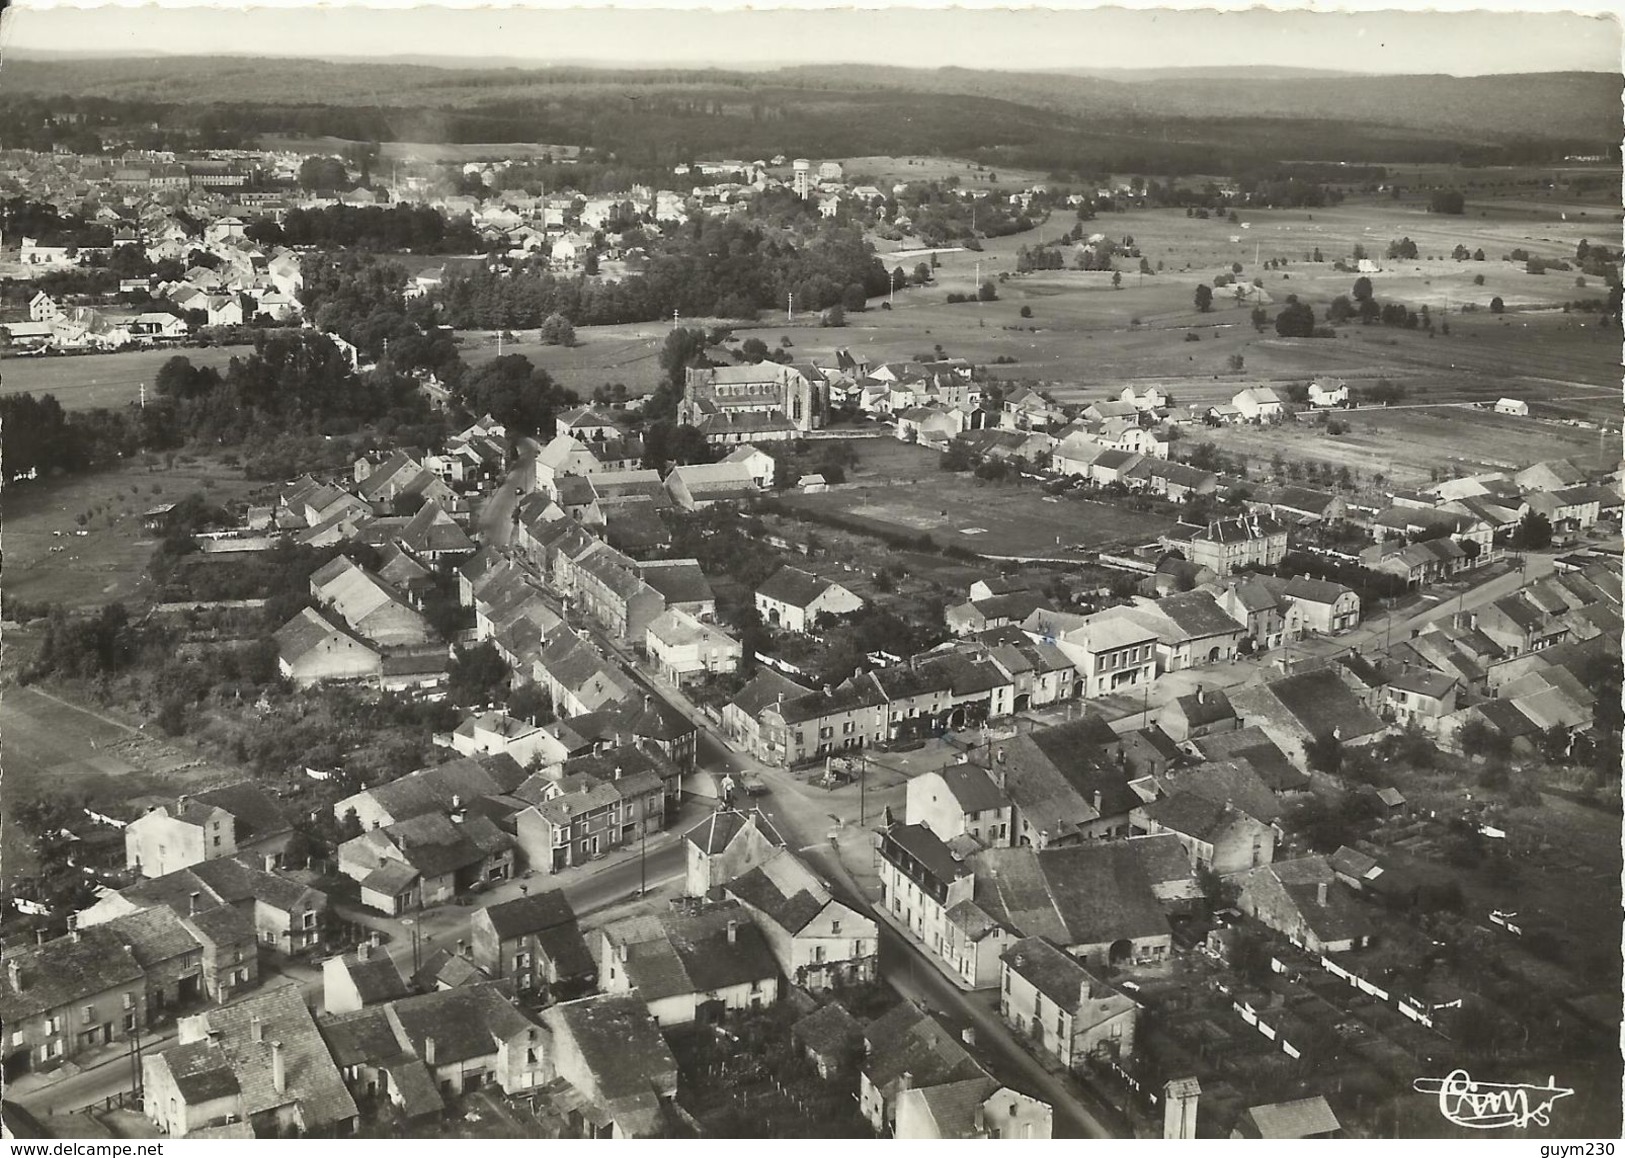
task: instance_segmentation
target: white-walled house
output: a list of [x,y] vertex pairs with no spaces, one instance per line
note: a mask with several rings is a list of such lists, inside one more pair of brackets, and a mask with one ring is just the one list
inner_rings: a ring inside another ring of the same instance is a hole
[[755,593],[756,608],[763,621],[773,627],[798,633],[805,633],[815,626],[820,615],[839,615],[855,612],[864,606],[864,600],[843,586],[795,567],[784,566],[762,583]]

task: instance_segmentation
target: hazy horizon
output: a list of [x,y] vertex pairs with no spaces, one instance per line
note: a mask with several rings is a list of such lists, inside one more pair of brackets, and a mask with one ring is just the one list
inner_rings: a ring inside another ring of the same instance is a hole
[[1567,12],[1274,12],[1262,10],[1080,9],[687,10],[648,8],[330,8],[125,7],[43,8],[22,4],[0,16],[0,50],[88,59],[207,56],[419,63],[454,68],[507,67],[710,68],[754,71],[825,64],[1049,72],[1130,73],[1152,70],[1273,68],[1375,76],[1410,74],[1477,76],[1560,71],[1620,72],[1621,26],[1616,18]]

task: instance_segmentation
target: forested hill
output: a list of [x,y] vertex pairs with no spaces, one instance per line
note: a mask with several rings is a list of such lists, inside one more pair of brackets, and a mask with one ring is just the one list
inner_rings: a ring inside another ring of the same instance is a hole
[[220,57],[33,59],[7,54],[0,115],[27,123],[28,105],[78,108],[98,123],[156,123],[194,130],[214,144],[263,133],[337,137],[354,140],[471,143],[502,141],[566,142],[614,153],[626,162],[663,164],[706,156],[942,154],[1051,171],[1217,172],[1281,160],[1372,161],[1555,161],[1568,152],[1598,152],[1618,145],[1620,77],[1606,74],[1561,73],[1495,77],[1199,74],[1122,78],[1054,73],[834,65],[745,72],[709,69],[447,68],[418,64]]

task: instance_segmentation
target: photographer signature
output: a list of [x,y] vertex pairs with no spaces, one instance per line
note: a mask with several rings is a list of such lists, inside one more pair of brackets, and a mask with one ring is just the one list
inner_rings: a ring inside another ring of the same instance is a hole
[[1549,1077],[1546,1085],[1506,1084],[1476,1081],[1464,1069],[1457,1069],[1444,1078],[1417,1078],[1412,1087],[1418,1092],[1437,1095],[1440,1113],[1447,1120],[1464,1128],[1486,1130],[1549,1125],[1552,1106],[1558,1099],[1572,1095],[1574,1090],[1555,1086],[1555,1078]]

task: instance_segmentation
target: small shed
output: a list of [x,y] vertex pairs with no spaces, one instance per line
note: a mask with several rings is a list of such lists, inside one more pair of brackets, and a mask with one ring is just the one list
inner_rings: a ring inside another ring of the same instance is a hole
[[801,476],[797,483],[798,491],[809,494],[826,492],[828,488],[828,482],[822,474],[811,474]]
[[1530,410],[1527,402],[1518,399],[1507,397],[1502,397],[1495,403],[1493,408],[1495,413],[1523,417],[1529,416]]
[[144,531],[151,533],[163,533],[169,530],[173,522],[176,507],[176,503],[167,503],[150,509],[142,514],[142,524]]
[[830,1002],[795,1023],[791,1030],[792,1041],[814,1065],[822,1079],[827,1080],[851,1070],[862,1051],[863,1027],[840,1003]]

